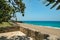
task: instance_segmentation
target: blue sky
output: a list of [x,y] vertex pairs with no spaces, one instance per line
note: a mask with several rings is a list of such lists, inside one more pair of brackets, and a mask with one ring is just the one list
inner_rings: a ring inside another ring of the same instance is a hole
[[24,17],[20,14],[22,13],[17,12],[16,15],[19,22],[20,20],[23,21],[60,21],[60,10],[56,10],[56,7],[52,9],[50,9],[51,5],[47,7],[46,8],[45,4],[43,4],[42,0],[41,1],[37,0],[39,1],[35,0],[24,0],[24,1],[26,5],[25,14],[24,12],[25,16]]

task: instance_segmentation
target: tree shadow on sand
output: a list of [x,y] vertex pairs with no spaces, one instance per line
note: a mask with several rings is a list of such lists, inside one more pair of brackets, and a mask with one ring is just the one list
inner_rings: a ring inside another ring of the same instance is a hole
[[6,36],[2,36],[1,35],[0,40],[30,40],[30,38],[26,36],[13,36],[9,38],[5,37]]

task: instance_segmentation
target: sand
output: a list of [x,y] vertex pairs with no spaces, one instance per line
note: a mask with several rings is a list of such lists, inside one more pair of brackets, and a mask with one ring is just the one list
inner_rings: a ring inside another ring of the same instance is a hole
[[[60,38],[60,29],[50,28],[42,26],[31,25],[29,24],[21,23],[17,23],[20,27],[27,28],[31,30],[37,31],[43,34],[49,34],[50,35],[49,39],[53,40],[57,40],[55,39]],[[3,36],[10,38],[10,37],[18,35],[19,36],[26,36],[26,34],[25,34],[20,31],[15,31],[13,32],[1,33],[0,32],[0,37]],[[33,40],[31,37],[30,40]]]
[[42,33],[43,34],[47,34],[51,35],[58,36],[60,37],[60,29],[51,28],[40,26],[33,25],[22,23],[17,23],[19,26],[27,28],[31,30],[34,30]]
[[3,36],[11,38],[9,37],[17,35],[24,36],[26,35],[20,31],[15,31],[13,32],[12,32],[0,33],[0,37]]
[[[0,33],[0,37],[5,36],[3,37],[7,37],[7,39],[8,39],[14,36],[26,36],[26,34],[25,34],[20,31],[16,31],[12,32]],[[32,40],[31,36],[30,38],[29,36],[30,40]]]

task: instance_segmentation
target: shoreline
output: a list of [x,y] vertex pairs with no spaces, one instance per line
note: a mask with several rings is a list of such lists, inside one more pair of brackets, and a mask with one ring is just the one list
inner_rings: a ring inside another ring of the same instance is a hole
[[25,24],[32,25],[41,27],[45,27],[55,29],[60,29],[59,27],[49,26],[37,25],[26,23],[22,23]]
[[51,28],[40,26],[32,25],[24,23],[16,23],[21,27],[26,28],[30,30],[32,30],[40,32],[43,34],[55,35],[60,37],[60,29]]

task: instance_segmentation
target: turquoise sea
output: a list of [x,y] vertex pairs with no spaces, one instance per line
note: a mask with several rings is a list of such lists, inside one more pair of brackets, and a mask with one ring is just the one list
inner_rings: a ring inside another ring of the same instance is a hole
[[31,24],[35,25],[42,26],[54,27],[60,28],[60,21],[23,21],[24,23]]

